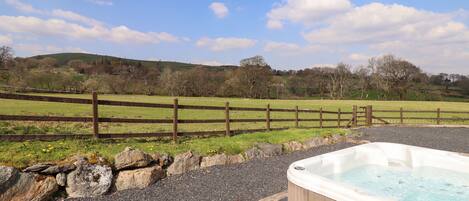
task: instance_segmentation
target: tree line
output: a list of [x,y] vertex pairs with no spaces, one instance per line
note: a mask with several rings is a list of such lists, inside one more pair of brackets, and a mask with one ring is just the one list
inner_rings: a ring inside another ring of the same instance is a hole
[[113,94],[136,94],[182,96],[211,96],[226,97],[263,98],[310,98],[349,99],[371,99],[394,100],[414,99],[425,100],[438,100],[447,95],[463,96],[469,93],[469,78],[463,75],[455,74],[445,74],[431,75],[423,72],[420,68],[408,61],[391,55],[370,58],[367,65],[354,68],[348,64],[340,63],[333,67],[316,67],[299,70],[291,70],[285,71],[272,69],[261,55],[241,60],[239,67],[231,69],[215,70],[202,66],[197,66],[188,70],[175,70],[168,68],[161,70],[155,66],[144,66],[138,61],[132,62],[127,60],[102,58],[92,62],[87,62],[80,60],[70,60],[66,65],[59,65],[56,59],[51,57],[39,58],[26,58],[14,57],[13,51],[10,47],[2,46],[0,50],[0,84],[12,87],[7,90],[19,92],[24,92],[31,88],[52,91],[67,91],[79,93],[88,93],[92,91]]

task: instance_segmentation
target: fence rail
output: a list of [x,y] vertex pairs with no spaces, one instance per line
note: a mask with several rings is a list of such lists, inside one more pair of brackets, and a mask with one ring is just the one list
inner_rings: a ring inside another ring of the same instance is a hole
[[[442,110],[438,108],[434,110],[406,110],[401,107],[399,110],[385,110],[381,109],[377,110],[373,110],[371,106],[368,106],[367,110],[370,110],[373,114],[372,119],[378,120],[379,122],[373,124],[418,124],[411,121],[405,121],[408,120],[423,120],[425,124],[431,124],[436,123],[434,124],[439,125],[444,122],[455,121],[469,121],[469,111],[448,111]],[[462,115],[466,114],[466,117],[453,117],[455,116],[447,117],[442,116],[446,114],[450,114],[453,115],[457,114]],[[390,120],[400,120],[396,123],[390,122]],[[417,115],[422,114],[426,116],[419,116]],[[382,114],[376,114],[380,112]]]
[[[30,101],[38,101],[58,103],[84,104],[92,106],[92,117],[41,116],[21,115],[8,115],[0,114],[0,121],[23,121],[56,122],[70,122],[93,123],[93,134],[34,134],[22,135],[18,134],[8,135],[0,134],[0,140],[20,141],[25,140],[49,140],[66,139],[106,138],[121,138],[144,137],[172,137],[175,142],[180,136],[231,135],[246,132],[251,132],[276,130],[289,128],[290,127],[278,128],[272,128],[270,123],[279,122],[294,122],[296,128],[299,128],[299,122],[318,122],[319,126],[301,127],[302,128],[341,128],[345,127],[358,126],[358,114],[362,114],[363,111],[348,112],[323,110],[301,109],[297,106],[291,109],[279,108],[271,108],[269,103],[266,108],[242,107],[231,107],[227,101],[225,106],[215,106],[189,105],[179,104],[175,98],[173,104],[151,103],[119,101],[107,100],[99,100],[97,93],[93,92],[90,99],[33,95],[0,93],[0,99],[6,99]],[[99,117],[98,105],[134,107],[157,108],[172,109],[173,113],[172,118],[161,119],[111,118]],[[101,133],[99,129],[99,123],[121,123],[144,124],[172,124],[172,132],[143,133]],[[225,119],[183,119],[179,118],[179,110],[210,110],[225,111]],[[179,132],[179,124],[212,124],[214,123],[225,123],[225,129],[216,131]],[[230,111],[265,112],[265,118],[241,118],[235,119],[231,117]],[[255,129],[231,130],[231,123],[261,123],[265,122],[265,129]],[[287,113],[292,113],[292,118],[271,118],[272,112]],[[300,113],[314,113],[318,114],[318,118],[299,118]],[[324,125],[325,122],[337,122],[335,126],[328,125]],[[325,114],[338,116],[336,118],[324,117]],[[345,115],[351,115],[350,119],[345,117]],[[342,122],[349,122],[343,125]]]
[[[0,140],[18,141],[29,140],[47,140],[70,139],[102,138],[171,137],[176,142],[180,136],[200,136],[221,135],[230,136],[238,133],[276,130],[289,128],[291,127],[272,128],[271,124],[277,122],[294,122],[294,127],[300,128],[299,122],[316,122],[319,126],[300,127],[302,128],[338,128],[364,126],[371,126],[375,124],[415,124],[414,120],[423,120],[426,124],[430,124],[434,123],[438,125],[444,122],[455,121],[469,121],[469,111],[445,111],[440,109],[432,110],[405,110],[402,108],[390,110],[378,109],[374,110],[372,106],[367,106],[363,107],[353,106],[352,111],[343,112],[340,108],[336,111],[329,111],[319,108],[319,110],[305,109],[301,109],[297,106],[291,109],[279,108],[271,108],[269,103],[265,108],[243,107],[233,107],[227,102],[222,106],[185,105],[180,103],[175,98],[173,104],[150,103],[104,100],[99,100],[97,93],[92,93],[91,99],[44,96],[18,94],[0,93],[0,99],[6,99],[30,101],[39,101],[59,103],[84,104],[91,105],[92,117],[42,116],[20,115],[10,115],[0,114],[0,121],[67,122],[93,123],[93,134],[29,134],[25,135],[17,134],[0,134]],[[112,106],[157,108],[161,108],[173,110],[172,117],[163,119],[127,118],[116,118],[100,117],[98,109],[100,105]],[[132,133],[100,133],[100,123],[120,123],[143,124],[167,124],[172,125],[172,130],[168,132]],[[209,110],[224,111],[224,118],[212,119],[183,119],[179,117],[179,110]],[[180,124],[224,124],[224,130],[210,131],[202,131],[182,132],[178,129]],[[261,112],[265,112],[265,118],[232,118],[231,111]],[[265,123],[265,128],[259,129],[242,129],[240,130],[232,129],[232,123]],[[283,113],[291,113],[293,118],[271,118],[272,112]],[[301,113],[317,114],[319,118],[299,118]],[[448,114],[455,115],[468,114],[464,117],[452,116],[444,116]],[[422,113],[425,116],[417,116]]]

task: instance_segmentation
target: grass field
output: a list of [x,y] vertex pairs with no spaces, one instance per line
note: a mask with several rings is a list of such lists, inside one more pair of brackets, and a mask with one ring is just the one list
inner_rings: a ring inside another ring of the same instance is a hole
[[73,155],[78,154],[90,156],[101,156],[111,161],[116,154],[122,151],[125,147],[129,146],[137,148],[149,153],[166,153],[173,155],[190,150],[203,155],[210,155],[218,153],[237,154],[242,152],[252,147],[256,142],[263,142],[275,144],[279,144],[295,140],[301,142],[314,137],[321,136],[329,136],[332,134],[345,134],[349,131],[342,129],[292,129],[288,130],[268,132],[261,132],[249,134],[244,134],[228,137],[192,138],[181,138],[180,143],[176,144],[172,143],[169,139],[164,140],[160,139],[137,139],[115,140],[96,140],[92,139],[88,140],[62,140],[51,142],[32,141],[22,142],[0,142],[1,151],[0,152],[0,165],[23,167],[40,162],[49,162],[63,160]]
[[[457,102],[389,101],[334,100],[265,100],[234,98],[190,97],[179,97],[179,104],[197,105],[224,106],[225,102],[230,102],[230,106],[245,107],[255,107],[264,108],[269,102],[272,108],[293,108],[297,105],[302,109],[318,109],[322,106],[324,110],[337,111],[338,107],[343,111],[351,111],[353,105],[363,106],[372,104],[374,109],[397,109],[401,108],[415,110],[433,110],[437,109],[455,111],[469,111],[469,103]],[[91,116],[91,105],[87,105],[10,100],[0,99],[0,114],[46,115],[67,116]],[[0,132],[7,133],[91,133],[91,124],[87,123],[21,122],[5,122],[0,124]],[[172,109],[107,106],[99,106],[99,117],[143,118],[172,119]],[[104,133],[153,132],[172,130],[171,124],[128,124],[116,123],[112,124],[102,123],[99,130]],[[172,103],[174,97],[134,95],[100,95],[98,99],[156,103]],[[224,119],[224,111],[188,110],[180,110],[179,119]],[[179,129],[184,131],[224,130],[224,124],[180,124]],[[265,112],[251,112],[231,111],[231,118],[265,118]],[[264,128],[266,123],[232,123],[232,129],[245,129]],[[270,118],[294,118],[294,113],[273,112]],[[292,127],[294,122],[272,122],[272,127]],[[88,95],[41,94],[41,95],[86,98],[92,98]],[[405,115],[419,117],[436,117],[434,113],[413,114],[405,114]],[[300,113],[300,118],[318,118],[318,114]],[[442,117],[462,117],[469,118],[469,115],[459,114],[443,114]],[[318,126],[318,122],[301,122],[300,126]],[[427,120],[413,120],[407,123],[434,123]],[[388,114],[374,113],[378,116],[398,116],[398,113]],[[324,114],[324,118],[337,118],[335,114]],[[465,124],[469,122],[442,122],[448,124]],[[325,122],[325,125],[336,125],[336,122]],[[343,115],[342,118],[351,118],[351,115]]]
[[[177,144],[170,143],[170,139],[87,140],[64,140],[52,142],[0,142],[0,165],[10,165],[21,167],[37,162],[61,160],[76,153],[88,155],[99,155],[109,159],[128,146],[136,147],[148,152],[164,152],[174,154],[189,150],[193,150],[204,155],[218,153],[224,153],[233,154],[242,152],[257,142],[282,143],[294,140],[300,141],[319,135],[329,135],[333,133],[344,133],[348,131],[337,129],[291,129],[291,130],[238,135],[233,137],[190,138],[181,138],[181,143]],[[197,105],[224,106],[225,102],[230,102],[230,106],[239,107],[254,107],[265,108],[268,103],[273,108],[293,108],[298,105],[300,109],[317,109],[321,107],[325,110],[336,111],[340,108],[343,112],[351,112],[353,105],[361,106],[372,105],[374,109],[398,109],[402,107],[408,110],[435,110],[439,108],[444,111],[469,111],[469,103],[457,102],[388,101],[332,100],[262,100],[234,98],[182,97],[178,97],[180,104]],[[92,116],[91,105],[10,100],[0,99],[0,114],[72,116]],[[62,134],[75,133],[91,133],[92,128],[90,123],[29,122],[0,122],[0,134],[41,134],[58,133]],[[172,119],[172,109],[107,106],[99,106],[100,117],[141,118],[157,119]],[[170,131],[172,124],[114,124],[102,123],[99,130],[103,133],[120,133]],[[131,95],[100,95],[98,99],[156,103],[172,103],[174,97]],[[224,119],[224,111],[190,110],[180,110],[180,119]],[[223,130],[225,124],[180,124],[180,131],[198,131]],[[231,111],[231,118],[265,118],[265,112],[249,112]],[[232,123],[232,129],[265,128],[265,123]],[[294,113],[273,112],[270,118],[294,118]],[[272,122],[272,127],[292,127],[295,122]],[[92,98],[88,95],[37,94],[41,95],[84,98]],[[423,117],[435,117],[436,113],[424,113],[420,114],[406,114],[406,116]],[[318,118],[318,114],[302,113],[299,118]],[[318,122],[301,122],[300,127],[318,126]],[[466,114],[445,114],[440,117],[460,117],[469,118]],[[414,120],[406,123],[435,123],[428,120]],[[398,113],[387,114],[373,113],[378,116],[398,116]],[[467,124],[468,122],[458,121],[460,122],[441,122],[447,124]],[[336,118],[336,114],[324,114],[324,118]],[[325,122],[325,125],[336,125],[336,122]],[[350,118],[350,115],[344,115],[343,118]]]

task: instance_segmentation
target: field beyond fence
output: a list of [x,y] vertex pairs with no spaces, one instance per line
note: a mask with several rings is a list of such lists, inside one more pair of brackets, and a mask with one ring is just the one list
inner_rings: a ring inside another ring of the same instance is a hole
[[[87,107],[91,115],[87,116],[79,114],[68,116],[69,112],[64,112],[63,115],[50,114],[45,115],[31,114],[27,111],[17,112],[0,112],[0,121],[30,124],[36,122],[55,122],[59,124],[76,123],[89,124],[91,133],[48,133],[8,134],[0,133],[0,140],[20,141],[27,140],[45,140],[93,138],[122,138],[145,137],[168,137],[177,142],[178,137],[191,136],[200,136],[223,135],[228,136],[240,133],[275,130],[290,128],[339,128],[363,126],[371,126],[377,124],[463,124],[469,121],[469,111],[444,110],[437,108],[433,110],[413,109],[405,109],[401,107],[394,109],[384,109],[370,105],[366,102],[362,105],[325,110],[320,105],[314,109],[295,106],[288,108],[281,108],[266,103],[265,107],[247,107],[233,106],[228,102],[221,106],[207,105],[179,104],[178,99],[173,99],[171,103],[157,103],[111,100],[101,100],[96,93],[92,94],[89,99],[83,98],[35,95],[0,93],[0,101],[13,101],[19,105],[28,103],[47,102],[53,104],[67,104],[67,106],[59,105],[66,110],[73,110],[78,104],[80,108]],[[107,111],[101,112],[101,108],[111,107],[115,111],[119,111],[123,108],[134,108],[126,111],[132,113],[135,108],[142,108],[147,112],[154,111],[157,118],[149,118],[136,115],[129,117],[116,117]],[[112,125],[122,126],[133,125],[158,126],[149,128],[150,132],[137,132],[133,130],[119,133],[107,132]],[[44,110],[54,110],[54,105],[42,105]],[[192,111],[191,115],[187,115],[185,111]]]

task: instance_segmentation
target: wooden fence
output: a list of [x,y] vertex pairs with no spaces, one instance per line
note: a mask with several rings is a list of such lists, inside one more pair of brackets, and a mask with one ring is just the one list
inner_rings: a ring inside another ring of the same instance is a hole
[[[456,124],[465,124],[465,121],[469,121],[469,111],[445,111],[438,108],[431,110],[406,110],[402,107],[396,110],[375,109],[371,106],[367,106],[365,107],[361,107],[365,110],[366,118],[366,125],[369,126],[383,124],[387,125],[392,124],[415,124],[438,125],[447,124],[451,122],[459,122]],[[454,115],[451,117],[445,117],[449,115]]]
[[[18,141],[29,140],[54,140],[72,138],[121,138],[144,137],[171,137],[176,142],[179,136],[232,135],[240,133],[277,130],[289,128],[271,128],[271,122],[294,122],[295,127],[299,128],[299,122],[317,122],[319,126],[306,127],[309,128],[340,128],[356,126],[363,126],[364,121],[359,119],[364,112],[354,105],[352,112],[336,111],[326,111],[321,108],[317,110],[301,109],[297,106],[291,109],[287,109],[271,108],[269,103],[265,108],[231,107],[228,102],[223,106],[212,106],[182,105],[178,103],[178,99],[174,99],[173,104],[150,103],[118,101],[104,100],[99,100],[97,93],[92,93],[92,99],[87,99],[43,96],[36,96],[20,94],[16,94],[0,93],[0,99],[5,99],[52,102],[61,103],[86,104],[91,105],[92,117],[39,116],[17,115],[6,115],[0,114],[0,121],[11,121],[78,122],[93,123],[93,134],[28,134],[24,135],[18,134],[0,134],[0,140]],[[99,105],[135,107],[156,108],[164,108],[173,110],[172,119],[146,119],[124,118],[107,118],[99,117]],[[119,123],[172,124],[172,132],[136,133],[101,133],[99,129],[99,123]],[[212,110],[225,111],[224,119],[180,119],[178,114],[180,110]],[[208,124],[210,123],[220,123],[225,125],[225,129],[220,131],[209,131],[181,132],[177,129],[179,124]],[[231,118],[230,111],[244,111],[265,112],[265,118],[237,119]],[[257,123],[260,122],[265,122],[265,129],[231,130],[231,123]],[[292,118],[271,118],[272,112],[292,113]],[[318,118],[299,118],[299,113],[314,113],[318,114]],[[332,115],[336,115],[335,118],[325,118],[324,114]],[[331,126],[330,122],[336,122],[336,125]],[[324,125],[325,121],[330,125]],[[351,117],[343,117],[347,115]]]
[[[440,109],[432,110],[405,110],[401,108],[394,110],[375,109],[371,106],[360,107],[354,106],[351,111],[343,111],[339,109],[335,111],[328,111],[321,108],[317,110],[301,109],[297,106],[291,109],[271,108],[269,103],[265,108],[233,107],[227,102],[222,106],[183,105],[178,103],[178,99],[174,99],[173,104],[150,103],[103,100],[98,99],[97,93],[93,93],[91,99],[57,97],[47,96],[37,96],[18,94],[0,93],[0,99],[6,99],[62,103],[83,104],[91,105],[92,117],[84,117],[48,116],[13,115],[0,114],[0,121],[28,121],[51,122],[73,122],[92,123],[93,127],[92,134],[4,134],[0,134],[0,140],[14,141],[35,140],[79,139],[92,138],[130,138],[153,137],[170,137],[176,142],[180,136],[198,136],[221,135],[229,136],[241,133],[286,129],[291,127],[273,128],[270,123],[281,122],[290,122],[294,123],[292,127],[300,128],[342,128],[347,127],[370,126],[378,124],[419,124],[416,120],[421,120],[423,124],[434,124],[438,125],[449,122],[460,122],[469,121],[469,111],[444,111]],[[161,108],[172,110],[172,117],[168,119],[117,118],[99,117],[99,105],[130,107]],[[99,127],[100,123],[158,124],[172,124],[171,132],[127,133],[101,133]],[[182,119],[178,117],[181,110],[216,110],[224,113],[224,118],[216,119]],[[178,129],[179,124],[224,124],[224,130],[216,130],[183,132]],[[265,118],[232,118],[231,111],[265,112]],[[265,123],[265,127],[260,129],[231,130],[232,123]],[[271,112],[291,113],[292,118],[271,118]],[[318,118],[300,118],[300,113],[316,114]],[[317,126],[300,126],[300,122],[315,122]],[[456,116],[447,117],[448,114],[455,115],[466,115],[466,117]]]

